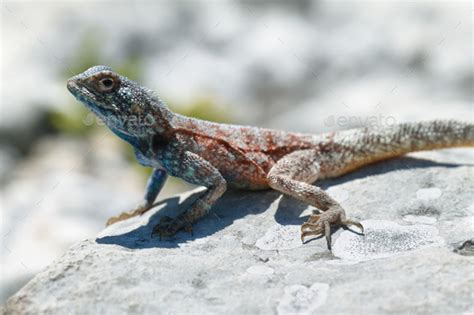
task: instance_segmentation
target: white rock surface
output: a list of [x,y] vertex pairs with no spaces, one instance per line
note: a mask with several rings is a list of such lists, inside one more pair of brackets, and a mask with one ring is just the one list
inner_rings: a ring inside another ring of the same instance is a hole
[[[363,221],[366,228],[365,236],[341,228],[333,234],[333,252],[329,252],[323,237],[300,245],[298,227],[312,210],[303,204],[273,192],[228,192],[208,217],[195,225],[193,235],[183,232],[161,241],[150,238],[152,228],[162,215],[169,215],[185,209],[196,198],[198,191],[166,200],[149,214],[110,226],[97,236],[75,245],[8,300],[3,309],[7,313],[40,313],[119,314],[135,313],[156,314],[309,314],[362,313],[377,314],[400,313],[422,314],[431,313],[448,314],[473,313],[472,294],[474,287],[472,242],[467,242],[461,250],[454,250],[474,236],[472,222],[473,167],[467,165],[474,155],[471,149],[459,149],[417,154],[378,164],[339,179],[320,182],[323,188],[347,192],[347,198],[341,202],[350,216]],[[434,186],[442,192],[438,198],[418,198],[417,192]]]
[[280,301],[276,312],[281,315],[286,314],[305,314],[312,313],[319,307],[325,303],[328,295],[329,285],[325,283],[316,283],[309,287],[301,285],[292,285],[284,288],[284,295]]
[[362,221],[365,231],[365,235],[361,236],[356,234],[351,231],[343,231],[333,247],[333,254],[338,258],[350,260],[362,261],[388,257],[426,246],[443,245],[444,241],[438,235],[438,230],[432,226],[424,225],[415,225],[407,226],[399,225],[391,221],[377,220],[367,220]]

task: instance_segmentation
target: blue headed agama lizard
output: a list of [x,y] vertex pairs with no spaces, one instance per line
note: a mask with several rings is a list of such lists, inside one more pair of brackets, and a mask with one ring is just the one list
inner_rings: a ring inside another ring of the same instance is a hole
[[170,236],[182,229],[189,230],[193,222],[204,216],[229,187],[250,190],[273,189],[298,199],[320,210],[320,214],[314,213],[301,227],[301,240],[308,236],[325,235],[329,249],[331,245],[331,225],[355,225],[363,231],[362,223],[346,217],[345,211],[340,204],[319,187],[312,185],[316,180],[340,176],[368,164],[414,151],[463,146],[474,146],[474,124],[450,120],[406,123],[375,129],[364,128],[314,135],[243,126],[214,123],[172,113],[152,91],[114,72],[107,66],[95,66],[67,81],[67,87],[72,94],[103,121],[118,136],[133,146],[138,160],[141,164],[155,169],[149,179],[143,204],[133,210],[108,219],[109,224],[142,214],[149,210],[164,184],[168,174],[178,177],[190,183],[207,187],[206,192],[191,205],[189,209],[174,218],[164,217],[153,229],[153,235]]

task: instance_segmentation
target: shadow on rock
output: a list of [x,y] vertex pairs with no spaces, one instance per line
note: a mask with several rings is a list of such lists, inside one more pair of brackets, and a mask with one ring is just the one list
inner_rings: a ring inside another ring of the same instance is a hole
[[[151,237],[153,227],[159,223],[161,217],[166,216],[175,217],[180,213],[187,210],[192,204],[204,191],[200,190],[192,194],[181,203],[179,197],[173,197],[157,203],[156,208],[146,224],[122,234],[100,237],[95,240],[100,244],[113,244],[132,249],[151,248],[157,247],[166,248],[174,248],[188,241],[208,236],[232,224],[235,220],[249,215],[262,213],[268,210],[272,202],[281,196],[280,192],[272,191],[261,191],[251,192],[230,190],[220,199],[207,216],[193,225],[193,233],[181,231],[171,237],[163,237],[160,241],[159,237]],[[325,180],[317,183],[323,189],[356,179],[385,173],[398,170],[439,166],[446,167],[455,167],[460,165],[451,163],[437,163],[429,160],[407,157],[381,162],[354,172],[340,178]],[[282,225],[300,225],[307,220],[308,216],[299,217],[308,205],[285,195],[279,201],[275,215],[276,222]]]
[[161,217],[166,216],[174,217],[183,211],[186,211],[192,204],[203,192],[202,190],[192,194],[180,203],[180,197],[169,198],[157,204],[157,208],[151,216],[146,224],[125,233],[118,235],[113,235],[97,238],[96,242],[100,244],[113,244],[132,249],[151,248],[159,247],[164,248],[174,248],[179,246],[179,244],[211,235],[220,230],[232,224],[235,220],[249,215],[262,213],[268,209],[271,203],[281,195],[277,192],[271,191],[256,192],[228,191],[224,195],[217,203],[206,217],[200,220],[193,225],[193,233],[179,231],[175,236],[169,237],[163,237],[160,241],[159,237],[151,237],[153,227],[160,222]]
[[326,189],[332,186],[341,184],[353,180],[387,173],[399,170],[407,170],[419,168],[442,167],[452,168],[453,167],[465,166],[465,164],[438,162],[427,159],[408,157],[401,157],[392,159],[380,161],[368,166],[363,167],[360,169],[338,178],[323,180],[317,184],[320,188]]
[[300,217],[300,216],[303,211],[309,207],[307,204],[292,197],[285,195],[283,195],[280,200],[275,214],[275,218],[276,222],[282,225],[302,225],[310,216]]
[[[388,173],[393,171],[420,168],[439,167],[458,167],[466,164],[444,163],[436,162],[431,160],[409,157],[402,157],[393,159],[386,160],[370,165],[338,178],[324,180],[316,182],[317,186],[323,189],[327,189],[332,186],[342,184],[356,179]],[[280,224],[285,225],[301,225],[309,219],[309,215],[301,217],[300,216],[303,211],[308,208],[308,205],[291,197],[284,195],[280,200],[275,216],[275,220]],[[338,230],[340,228],[335,226],[334,230]],[[314,207],[313,209],[317,211]]]

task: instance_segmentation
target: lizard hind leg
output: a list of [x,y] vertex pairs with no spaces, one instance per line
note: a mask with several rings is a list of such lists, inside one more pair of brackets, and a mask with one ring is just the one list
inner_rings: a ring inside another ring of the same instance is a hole
[[320,172],[320,167],[318,162],[319,154],[316,150],[309,149],[292,152],[279,160],[277,162],[268,173],[267,177],[270,187],[311,205],[324,212],[321,214],[312,214],[308,220],[301,226],[301,238],[303,242],[306,236],[325,235],[329,250],[331,247],[331,225],[356,225],[363,231],[362,224],[355,220],[347,219],[343,208],[331,197],[323,190],[311,184],[316,181]]

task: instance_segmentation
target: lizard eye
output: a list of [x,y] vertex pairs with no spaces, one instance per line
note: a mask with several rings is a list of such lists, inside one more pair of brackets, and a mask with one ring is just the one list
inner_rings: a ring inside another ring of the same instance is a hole
[[103,77],[105,78],[101,78],[98,82],[98,90],[101,92],[110,92],[116,89],[117,82],[114,78],[110,77]]

